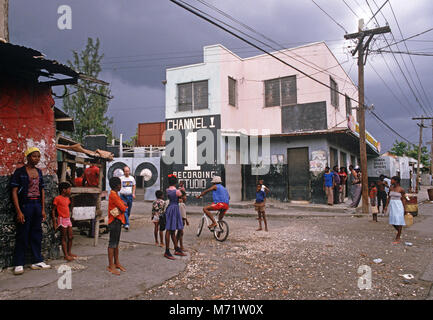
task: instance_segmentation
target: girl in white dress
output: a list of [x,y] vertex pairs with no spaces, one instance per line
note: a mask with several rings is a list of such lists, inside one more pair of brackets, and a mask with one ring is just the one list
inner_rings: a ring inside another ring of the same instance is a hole
[[392,244],[396,244],[400,243],[400,239],[402,228],[405,224],[404,215],[408,213],[405,210],[406,200],[405,195],[405,191],[400,185],[400,179],[397,175],[391,178],[391,185],[389,191],[386,208],[386,210],[389,206],[389,224],[393,225],[393,226],[397,231],[396,239]]

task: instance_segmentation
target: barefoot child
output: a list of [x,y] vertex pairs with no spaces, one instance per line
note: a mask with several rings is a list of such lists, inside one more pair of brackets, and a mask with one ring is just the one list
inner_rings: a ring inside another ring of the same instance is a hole
[[[164,196],[163,192],[161,190],[157,190],[155,193],[156,199],[153,203],[152,206],[152,221],[154,224],[154,229],[155,245],[159,246],[158,245],[162,247],[164,245],[163,236],[163,231],[161,227],[160,226],[160,216],[164,213],[165,209],[165,205]],[[158,231],[159,229],[160,243],[158,243],[158,242]]]
[[62,239],[62,248],[64,255],[64,259],[68,261],[72,261],[77,256],[71,253],[72,243],[73,238],[72,229],[72,224],[70,218],[70,203],[71,185],[67,182],[63,182],[59,184],[59,191],[60,195],[55,198],[53,202],[52,216],[54,229],[60,228]]
[[268,231],[267,227],[267,223],[265,215],[265,202],[266,194],[264,190],[263,191],[262,186],[259,182],[256,187],[256,200],[254,204],[255,208],[258,213],[258,217],[257,219],[259,224],[259,228],[255,231],[259,231],[263,229],[261,223],[262,219],[264,221],[265,231]]
[[[186,210],[186,205],[185,205],[187,197],[186,196],[185,190],[183,189],[183,185],[181,182],[180,185],[179,185],[181,189],[182,195],[179,199],[179,207],[181,214],[183,225],[189,225],[189,223],[187,219]],[[184,249],[183,242],[183,230],[178,230],[177,233],[177,237],[180,248],[182,252],[187,251]]]
[[109,180],[109,184],[111,189],[109,197],[108,212],[108,224],[110,232],[109,238],[108,253],[108,259],[109,265],[107,268],[108,271],[116,275],[120,275],[119,269],[124,272],[127,270],[119,263],[119,250],[118,246],[119,244],[122,225],[126,223],[125,214],[127,207],[118,194],[121,188],[121,179],[117,177],[113,177]]

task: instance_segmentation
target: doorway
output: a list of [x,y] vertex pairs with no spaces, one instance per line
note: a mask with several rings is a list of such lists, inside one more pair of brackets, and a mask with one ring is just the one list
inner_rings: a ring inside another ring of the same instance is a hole
[[310,192],[310,185],[309,162],[309,154],[307,146],[306,148],[291,148],[287,150],[288,176],[288,196],[289,200],[310,200],[311,195]]

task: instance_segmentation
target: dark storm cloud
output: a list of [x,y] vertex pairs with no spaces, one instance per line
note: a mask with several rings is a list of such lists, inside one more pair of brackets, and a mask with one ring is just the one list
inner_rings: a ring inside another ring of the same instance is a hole
[[[10,5],[10,22],[11,42],[29,46],[41,50],[49,57],[64,62],[71,57],[71,50],[79,50],[84,47],[88,37],[99,37],[101,41],[101,50],[105,55],[102,78],[110,82],[112,92],[115,97],[110,103],[110,114],[115,118],[115,130],[117,134],[122,132],[129,136],[134,134],[138,122],[164,121],[164,88],[160,81],[165,80],[165,68],[169,67],[201,62],[203,46],[220,43],[244,57],[258,53],[245,44],[166,0],[61,0],[13,0]],[[207,0],[211,3],[278,42],[290,47],[314,41],[328,40],[328,44],[340,61],[350,60],[343,66],[357,84],[357,70],[350,55],[343,55],[344,48],[354,43],[343,41],[344,31],[332,21],[310,1],[304,0],[293,1],[273,0]],[[374,103],[377,113],[405,137],[411,135],[416,127],[410,116],[422,113],[391,56],[384,54],[403,90],[399,90],[380,56],[370,56],[366,68],[366,95],[370,103]],[[400,25],[406,37],[430,28],[433,9],[433,1],[423,0],[412,2],[391,0]],[[357,18],[341,1],[316,0],[320,5],[351,33],[357,30]],[[430,74],[432,57],[412,57],[426,90],[432,87],[433,80]],[[391,146],[396,136],[385,131],[371,116],[367,116],[368,130],[381,141],[386,150]],[[64,4],[71,5],[73,16],[73,29],[65,31],[57,30],[57,7]],[[352,0],[346,0],[359,17],[364,17],[367,23],[371,14],[364,1],[356,1],[362,5],[362,9]],[[398,97],[415,114],[408,114],[407,110],[399,104],[377,76],[369,67],[370,62]],[[401,38],[388,5],[383,10],[396,38]],[[407,42],[410,50],[425,49],[429,47],[429,42],[415,42]],[[216,13],[194,1],[188,1],[215,16]],[[381,26],[386,24],[380,13],[377,17]],[[410,61],[405,57],[409,70],[413,73]],[[432,33],[418,39],[432,39]],[[384,40],[378,40],[377,45],[385,45]],[[374,1],[368,1],[375,11]],[[414,80],[420,90],[416,77],[412,74]],[[374,21],[367,26],[373,29]],[[375,0],[379,6],[384,1]]]

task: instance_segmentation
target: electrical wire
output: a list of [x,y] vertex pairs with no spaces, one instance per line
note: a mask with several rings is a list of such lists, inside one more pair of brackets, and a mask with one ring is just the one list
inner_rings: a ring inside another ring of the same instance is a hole
[[[423,85],[419,77],[419,75],[415,65],[411,56],[409,56],[412,66],[414,70],[419,83],[428,104],[431,110],[433,111],[431,103],[429,98],[427,95]],[[397,25],[399,31],[402,38],[404,39],[404,37],[401,29],[392,6],[391,2],[389,2],[389,5],[395,21]],[[407,46],[406,41],[403,41],[404,44],[407,52],[409,53],[409,50]]]
[[[428,113],[424,107],[420,100],[416,94],[409,81],[400,64],[394,54],[393,53],[393,57],[408,86],[415,99],[418,103],[421,108],[424,112]],[[368,1],[369,0],[365,0],[372,14],[374,14],[372,9]],[[405,63],[404,59],[402,59],[403,62],[410,77],[411,77],[411,75]],[[379,23],[376,17],[374,17],[375,22],[376,20],[377,25],[379,25]],[[383,37],[388,45],[390,45],[389,44],[388,40],[384,37]],[[411,79],[414,85],[416,90],[418,91],[414,83],[413,79]],[[387,21],[385,16],[384,16],[382,12],[381,14],[386,21]],[[393,37],[395,36],[391,33]]]
[[322,8],[313,0],[310,0],[323,12],[335,23],[342,29],[344,30],[347,35],[348,31],[339,23],[330,15]]

